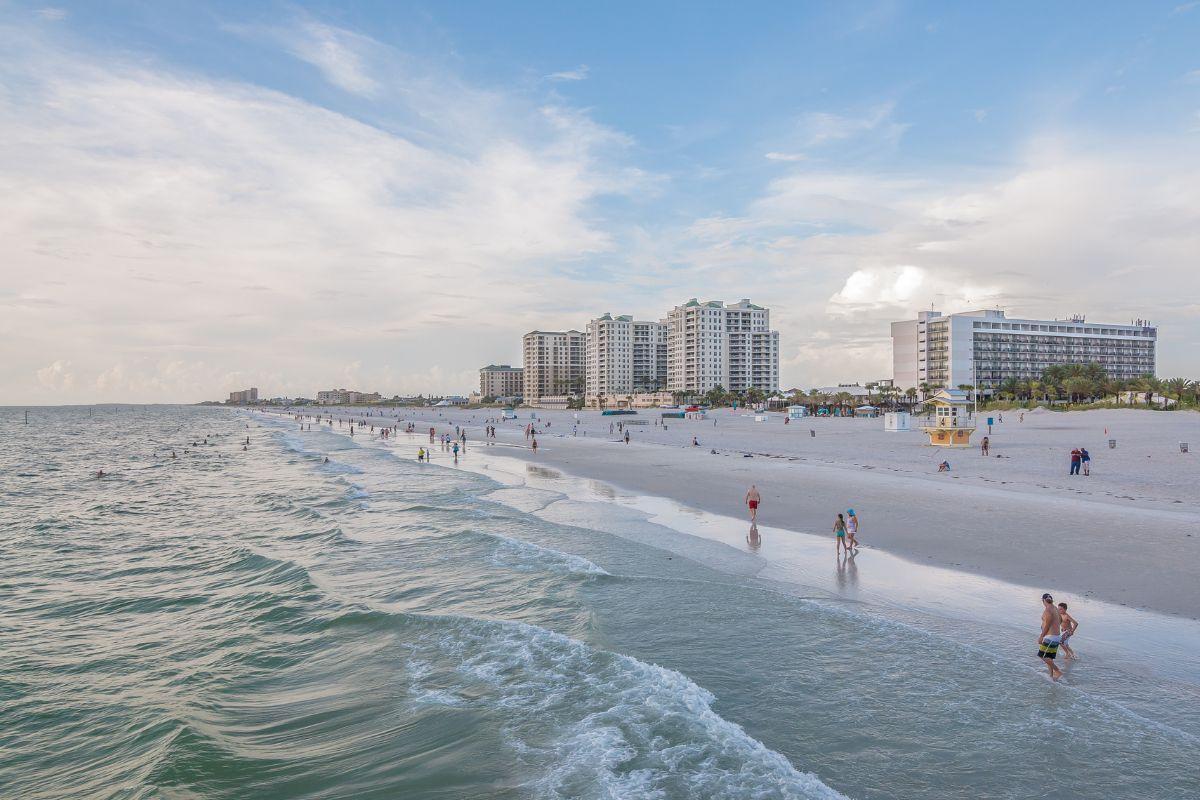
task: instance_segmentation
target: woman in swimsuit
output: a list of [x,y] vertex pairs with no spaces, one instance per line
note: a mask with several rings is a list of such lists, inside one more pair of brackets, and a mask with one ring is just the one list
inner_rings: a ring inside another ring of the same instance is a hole
[[836,550],[839,554],[844,546],[848,554],[849,549],[846,545],[846,523],[842,513],[838,513],[837,518],[834,524],[833,528],[836,540]]

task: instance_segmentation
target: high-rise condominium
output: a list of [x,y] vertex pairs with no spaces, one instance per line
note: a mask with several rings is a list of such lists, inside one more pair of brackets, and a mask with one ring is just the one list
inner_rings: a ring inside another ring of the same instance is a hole
[[586,394],[593,397],[631,394],[662,391],[666,383],[666,328],[662,322],[638,321],[627,315],[614,317],[608,313],[589,322],[586,328],[585,360]]
[[766,393],[779,389],[779,332],[770,330],[769,310],[744,299],[735,304],[726,305],[719,301],[699,302],[694,298],[670,311],[667,318],[667,390],[702,393],[718,386],[734,391],[756,388]]
[[584,369],[584,334],[575,330],[565,331],[533,331],[523,335],[524,403],[536,407],[545,396],[577,396],[583,393],[585,376]]

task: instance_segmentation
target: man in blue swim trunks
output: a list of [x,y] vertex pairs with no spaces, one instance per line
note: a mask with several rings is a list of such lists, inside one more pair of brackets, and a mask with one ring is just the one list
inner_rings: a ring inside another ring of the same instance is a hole
[[1057,681],[1063,673],[1054,663],[1061,641],[1061,628],[1062,624],[1060,612],[1054,603],[1053,598],[1049,593],[1044,593],[1042,597],[1043,609],[1041,629],[1038,638],[1038,656],[1046,665],[1049,671],[1051,679]]

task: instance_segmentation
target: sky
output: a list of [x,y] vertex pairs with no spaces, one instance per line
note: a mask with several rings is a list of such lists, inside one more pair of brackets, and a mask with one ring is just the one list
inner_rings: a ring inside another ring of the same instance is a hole
[[520,336],[528,330],[577,328],[605,312],[655,319],[692,297],[766,305],[781,336],[781,383],[786,389],[891,377],[889,323],[932,307],[946,312],[998,307],[1015,316],[1117,322],[1146,317],[1159,327],[1158,375],[1200,378],[1200,2],[931,3],[890,0],[839,3],[149,2],[26,3],[0,0],[0,404],[195,402],[254,385],[266,396],[313,396],[318,389],[343,387],[390,394],[469,392],[484,363],[520,363]]

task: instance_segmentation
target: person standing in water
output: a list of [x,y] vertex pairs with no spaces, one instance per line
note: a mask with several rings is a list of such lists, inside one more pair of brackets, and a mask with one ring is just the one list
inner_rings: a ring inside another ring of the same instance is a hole
[[755,523],[757,515],[757,511],[761,501],[761,496],[755,485],[752,485],[745,495],[745,502],[748,507],[751,521]]
[[842,513],[838,513],[832,530],[835,534],[836,544],[836,552],[840,555],[843,549],[849,554],[849,548],[846,543],[846,523]]
[[1062,620],[1059,610],[1055,605],[1051,594],[1045,592],[1042,596],[1043,609],[1041,629],[1038,638],[1038,650],[1037,655],[1047,666],[1051,679],[1056,681],[1061,677],[1062,671],[1053,663],[1061,643]]
[[1062,621],[1062,632],[1060,644],[1060,648],[1063,650],[1065,659],[1074,659],[1075,655],[1074,651],[1068,644],[1069,639],[1073,636],[1078,627],[1078,623],[1073,616],[1068,613],[1068,605],[1064,602],[1058,603],[1059,614]]

